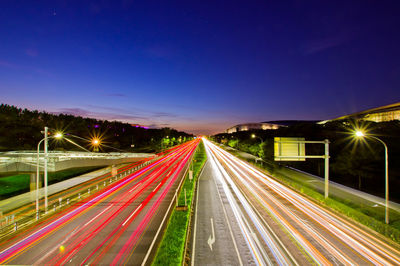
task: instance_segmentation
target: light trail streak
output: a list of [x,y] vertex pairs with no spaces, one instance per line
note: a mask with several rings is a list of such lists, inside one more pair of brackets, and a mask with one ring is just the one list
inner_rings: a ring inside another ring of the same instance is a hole
[[[139,225],[131,235],[130,237],[125,243],[123,247],[113,261],[111,265],[121,264],[124,260],[125,264],[132,253],[133,253],[133,246],[136,246],[139,236],[145,229],[149,224],[150,220],[153,218],[155,213],[162,201],[165,197],[175,181],[176,181],[180,173],[190,157],[194,151],[193,149],[191,152],[186,155],[184,159],[180,162],[169,181],[167,185],[162,192],[145,217]],[[132,250],[130,253],[129,255],[129,250]]]
[[[111,173],[106,173],[83,183],[75,187],[72,187],[55,194],[49,196],[49,205],[55,204],[59,204],[59,199],[60,197],[64,199],[69,198],[78,193],[78,191],[87,191],[87,189],[96,185],[101,185],[106,179],[106,181],[111,177],[112,177]],[[35,204],[33,201],[31,204],[25,205],[12,211],[7,213],[8,216],[13,214],[16,216],[21,215],[25,216],[33,214],[36,210],[35,209]],[[134,168],[155,158],[148,158],[128,165],[120,168],[117,171],[117,175],[125,171],[134,169]],[[44,201],[44,197],[39,200],[40,205],[42,205]]]
[[[79,251],[85,244],[89,242],[103,229],[112,222],[115,217],[116,217],[129,206],[131,202],[137,198],[145,189],[151,185],[161,178],[160,172],[163,172],[168,169],[168,166],[177,160],[180,155],[186,151],[184,149],[175,155],[175,157],[171,163],[168,163],[163,166],[157,171],[151,174],[152,178],[148,177],[146,180],[147,183],[138,191],[134,193],[129,200],[115,211],[111,216],[105,217],[97,223],[96,228],[91,229],[79,237],[75,242],[75,244],[69,245],[69,252],[65,254],[62,258],[58,258],[59,262],[56,264],[62,264],[67,261]],[[95,253],[114,235],[119,231],[118,236],[120,236],[124,230],[119,230],[121,225],[112,231],[112,232],[91,254],[88,258],[90,258]],[[138,212],[134,217],[144,208],[153,195],[149,195],[145,201],[143,201],[140,208],[138,208]],[[121,194],[119,199],[115,201],[120,202],[124,198],[130,195]],[[115,237],[115,241],[119,237]],[[168,177],[164,177],[164,181],[165,179]]]
[[122,226],[126,226],[125,225],[135,214],[142,206],[142,204],[141,204],[133,211],[135,212],[131,212],[133,213],[123,222]]
[[[137,217],[142,210],[146,206],[156,193],[154,189],[150,194],[141,204],[141,208],[134,214],[133,219],[128,220],[129,224],[124,227],[120,225],[114,229],[112,233],[81,263],[83,264],[88,263],[91,258],[96,252],[100,254],[95,259],[90,261],[90,264],[95,264],[100,263],[101,258],[110,250],[121,235],[123,234],[135,217]],[[158,198],[156,202],[146,214],[146,216],[142,220],[138,227],[137,227],[128,241],[119,252],[117,256],[114,261],[118,260],[126,253],[129,248],[135,244],[140,232],[141,234],[144,229],[144,225],[148,224],[149,219],[153,217],[154,210],[159,206],[159,204],[169,189],[169,185],[164,191],[164,193]],[[170,177],[170,173],[176,169],[180,165],[176,165],[161,182],[162,184],[166,182]],[[181,167],[187,163],[185,158],[181,163]],[[172,179],[170,182],[171,186],[175,179]],[[99,253],[99,249],[102,249],[102,251]],[[181,169],[179,169],[178,174]]]
[[[99,260],[101,256],[105,254],[112,246],[117,240],[124,231],[126,230],[127,226],[125,228],[121,228],[122,226],[121,224],[115,228],[108,236],[109,237],[105,238],[101,244],[97,246],[97,248],[84,260],[82,264],[86,263],[92,256],[102,248],[103,248],[103,250],[96,260],[93,263],[95,264],[97,260]],[[147,204],[153,196],[156,193],[152,192],[140,205],[140,206],[132,217],[133,219],[129,219],[128,222],[131,222],[143,209]],[[111,242],[106,246],[105,245],[111,238]],[[169,177],[167,176],[166,176],[162,179],[164,180]]]
[[[110,173],[106,173],[83,183],[77,186],[69,188],[58,193],[49,196],[48,200],[50,205],[55,204],[59,205],[59,199],[60,197],[64,199],[71,198],[79,192],[83,192],[88,190],[88,188],[98,185],[99,186],[114,176]],[[129,170],[132,171],[137,167],[154,159],[165,154],[172,152],[182,147],[182,145],[173,147],[163,152],[158,154],[154,157],[144,159],[122,167],[117,170],[117,175],[124,173]],[[35,207],[35,203],[33,202],[30,204],[28,204],[9,212],[7,212],[7,215],[15,215],[15,217],[32,215],[36,212]],[[44,201],[44,197],[39,200],[40,205],[42,205]]]
[[[36,245],[51,234],[87,211],[117,192],[129,185],[130,185],[142,175],[163,163],[166,170],[179,156],[179,155],[193,148],[198,144],[189,143],[180,146],[180,148],[172,150],[168,155],[147,166],[110,186],[106,191],[101,191],[86,199],[87,201],[80,205],[76,204],[61,214],[53,221],[50,219],[32,233],[29,234],[22,239],[17,241],[13,244],[0,252],[0,263],[6,263],[9,261],[18,257],[34,245]],[[95,226],[93,222],[105,215],[109,208],[116,206],[114,203],[99,213],[82,227],[80,231],[82,231],[82,228],[91,227],[89,231],[100,224],[101,220],[97,221]],[[151,184],[149,184],[140,188],[137,193],[135,192],[131,199]],[[106,217],[110,218],[112,216],[108,211]],[[137,183],[134,188],[135,189],[142,183]],[[119,199],[124,198],[121,195]],[[150,179],[146,179],[147,182]],[[122,195],[126,195],[123,192]],[[103,218],[103,224],[105,221]],[[132,188],[129,193],[133,190]],[[156,173],[160,171],[159,169]],[[154,178],[155,180],[159,178]]]
[[206,145],[234,178],[239,185],[244,188],[244,193],[251,195],[249,201],[253,198],[257,205],[261,205],[260,211],[265,213],[279,224],[281,228],[290,234],[292,238],[312,259],[315,263],[320,264],[340,263],[346,265],[351,265],[363,263],[369,263],[377,265],[400,265],[400,251],[346,220],[330,212],[266,175],[250,165],[240,160],[208,141],[205,141]]
[[249,222],[241,212],[239,207],[236,202],[228,186],[230,186],[251,220],[253,225],[261,236],[278,264],[283,265],[289,265],[290,261],[282,251],[278,244],[265,229],[262,225],[259,219],[244,197],[230,177],[211,151],[209,144],[206,140],[205,142],[206,150],[209,158],[214,169],[217,169],[216,174],[223,188],[244,237],[253,256],[258,265],[262,265],[266,263],[271,264],[273,263],[265,252],[257,237],[253,232]]

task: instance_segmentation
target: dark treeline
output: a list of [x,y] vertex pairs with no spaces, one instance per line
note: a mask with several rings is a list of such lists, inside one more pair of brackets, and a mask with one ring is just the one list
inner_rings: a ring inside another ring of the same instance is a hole
[[[392,200],[400,201],[400,195],[397,190],[400,185],[400,121],[375,123],[369,122],[349,121],[335,121],[322,125],[311,123],[304,123],[282,128],[275,130],[264,130],[244,131],[231,134],[218,134],[212,137],[215,141],[258,156],[267,161],[274,161],[274,137],[303,137],[307,140],[321,140],[328,139],[330,143],[330,180],[383,197],[385,185],[384,180],[384,146],[379,142],[371,138],[357,139],[354,135],[354,128],[364,128],[369,134],[377,137],[384,141],[388,147],[389,155],[389,170],[390,196]],[[324,176],[324,159],[307,159],[306,161],[296,162],[281,162],[279,163],[297,168],[322,177]],[[306,155],[324,155],[324,144],[306,144]],[[251,138],[252,134],[256,134],[257,138]]]
[[[93,149],[89,141],[82,140],[74,136],[90,140],[95,137],[101,138],[100,151],[107,152],[120,151],[143,152],[154,152],[183,142],[193,137],[192,135],[169,128],[155,129],[147,129],[126,123],[114,121],[99,120],[64,114],[55,115],[46,112],[32,111],[5,104],[0,104],[0,151],[21,150],[36,150],[38,142],[44,137],[42,132],[45,126],[49,127],[51,132],[61,131],[68,138],[85,148],[91,150]],[[50,150],[79,150],[78,147],[66,141],[57,141],[53,139],[50,143]]]

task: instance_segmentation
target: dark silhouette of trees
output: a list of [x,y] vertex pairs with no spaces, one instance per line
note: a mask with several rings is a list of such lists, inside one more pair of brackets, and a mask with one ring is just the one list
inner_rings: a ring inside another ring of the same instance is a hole
[[[303,137],[307,140],[321,140],[328,139],[330,143],[330,180],[384,197],[384,149],[382,144],[371,138],[356,141],[354,134],[354,127],[366,128],[368,133],[381,139],[387,144],[389,153],[389,177],[391,198],[400,201],[400,196],[395,189],[400,186],[400,140],[400,121],[383,122],[379,123],[364,121],[340,120],[342,121],[333,121],[322,125],[314,123],[301,123],[275,130],[255,130],[238,132],[231,134],[222,133],[210,137],[215,141],[258,156],[268,161],[274,161],[274,137]],[[319,176],[324,176],[324,161],[319,159],[308,159],[301,162],[280,162],[278,163],[294,167]],[[306,154],[313,155],[324,155],[324,145],[318,144],[306,144]],[[262,145],[258,139],[251,138],[252,133],[263,139]]]
[[[160,151],[162,138],[169,136],[170,139],[169,146],[178,144],[194,136],[171,128],[151,129],[146,129],[142,127],[116,121],[99,120],[66,114],[51,114],[46,112],[32,111],[5,104],[0,104],[0,151],[17,150],[35,150],[39,141],[44,137],[41,132],[46,125],[53,131],[62,131],[69,138],[86,148],[91,149],[90,142],[73,137],[78,136],[88,140],[94,137],[98,137],[102,139],[101,151],[108,152],[120,150],[126,151],[145,152]],[[77,150],[77,147],[65,141],[51,141],[51,145],[56,149],[61,150]]]

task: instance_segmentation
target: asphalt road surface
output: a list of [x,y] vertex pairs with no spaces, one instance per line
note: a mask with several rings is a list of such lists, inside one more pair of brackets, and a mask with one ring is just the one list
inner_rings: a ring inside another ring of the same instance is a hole
[[101,264],[106,265],[113,264],[146,265],[150,264],[155,251],[155,244],[160,240],[161,222],[167,214],[171,201],[187,167],[187,163],[200,140],[196,140],[180,146],[158,160],[107,187],[76,204],[27,231],[20,234],[13,239],[0,243],[0,264],[73,264]]
[[[348,221],[323,208],[259,171],[252,166],[238,159],[205,139],[205,144],[209,162],[209,166],[205,169],[199,182],[199,197],[197,205],[198,212],[195,216],[195,228],[193,236],[192,264],[197,265],[248,264],[265,265],[314,265],[400,265],[400,250],[398,245],[357,224]],[[214,223],[214,233],[211,227],[211,217]]]
[[214,171],[210,161],[207,161],[201,174],[199,177],[194,221],[192,255],[192,265],[208,265],[212,264],[221,265],[243,265],[243,257],[246,265],[254,262],[252,257],[246,248],[246,243],[240,232],[235,220],[228,202]]

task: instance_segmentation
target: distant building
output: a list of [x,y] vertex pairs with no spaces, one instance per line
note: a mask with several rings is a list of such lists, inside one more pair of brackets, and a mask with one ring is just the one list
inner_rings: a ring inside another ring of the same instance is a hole
[[273,129],[277,129],[283,125],[274,124],[270,123],[248,123],[246,124],[242,124],[236,125],[232,127],[225,130],[225,133],[233,133],[241,131],[255,130],[259,129],[266,130]]
[[318,120],[276,120],[274,121],[267,121],[262,123],[264,123],[275,124],[281,126],[287,126],[285,127],[301,124],[314,124],[320,121]]
[[400,102],[393,104],[375,108],[370,109],[352,114],[344,116],[339,117],[331,120],[327,120],[319,122],[319,124],[323,124],[328,122],[333,121],[348,119],[364,120],[376,122],[384,122],[397,120],[400,121]]

